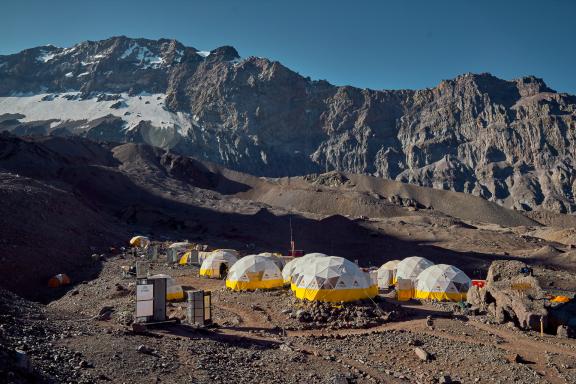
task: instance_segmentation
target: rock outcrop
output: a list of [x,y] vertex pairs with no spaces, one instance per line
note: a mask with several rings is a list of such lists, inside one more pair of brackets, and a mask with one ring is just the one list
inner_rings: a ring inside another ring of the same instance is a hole
[[[248,173],[269,176],[300,175],[334,170],[369,174],[419,185],[474,194],[508,207],[523,210],[544,209],[556,212],[571,212],[575,210],[576,179],[574,157],[576,150],[576,97],[551,90],[540,78],[526,77],[510,81],[499,79],[489,74],[467,74],[441,82],[436,88],[420,90],[381,91],[334,85],[301,76],[275,61],[253,57],[241,59],[233,47],[222,47],[209,52],[201,52],[172,40],[152,40],[116,37],[101,41],[81,43],[71,48],[39,47],[0,57],[0,128],[21,134],[78,134],[102,140],[144,142],[208,160]],[[92,100],[101,107],[90,106],[84,114],[65,115],[85,100]],[[60,107],[39,111],[43,103]]]
[[528,265],[519,261],[494,261],[489,269],[485,287],[481,288],[473,286],[469,290],[467,298],[469,303],[487,311],[499,323],[512,322],[521,329],[540,331],[541,320],[544,328],[548,328],[548,310],[545,306],[545,295],[536,278],[530,275],[521,272]]

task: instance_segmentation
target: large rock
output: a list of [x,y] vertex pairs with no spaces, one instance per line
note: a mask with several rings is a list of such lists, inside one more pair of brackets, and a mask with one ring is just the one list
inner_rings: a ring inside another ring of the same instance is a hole
[[519,261],[494,261],[489,268],[486,284],[484,288],[471,287],[468,294],[468,299],[471,304],[486,310],[500,323],[513,322],[522,329],[539,331],[542,320],[544,328],[548,328],[548,310],[545,306],[544,293],[537,280],[532,276],[527,276],[520,271],[528,266],[524,263]]

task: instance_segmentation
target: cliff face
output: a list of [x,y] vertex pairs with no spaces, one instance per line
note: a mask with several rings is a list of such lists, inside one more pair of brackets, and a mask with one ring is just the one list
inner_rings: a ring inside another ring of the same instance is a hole
[[324,81],[312,81],[273,61],[253,57],[241,59],[232,47],[222,47],[207,53],[167,39],[157,41],[117,37],[102,41],[82,43],[72,48],[38,47],[14,55],[0,56],[0,128],[21,134],[81,135],[100,140],[144,142],[219,163],[244,172],[268,176],[296,175],[331,170],[370,174],[400,181],[475,194],[509,207],[525,210],[541,208],[558,212],[576,211],[574,162],[575,158],[576,98],[550,90],[541,79],[529,77],[508,81],[486,74],[467,74],[441,83],[435,88],[416,91],[380,91],[334,86]]

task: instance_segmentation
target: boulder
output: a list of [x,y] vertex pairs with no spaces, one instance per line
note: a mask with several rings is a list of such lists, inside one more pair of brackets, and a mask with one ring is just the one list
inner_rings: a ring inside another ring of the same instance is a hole
[[485,288],[470,287],[468,294],[468,300],[471,305],[486,309],[490,315],[494,317],[495,321],[502,324],[511,321],[522,329],[540,331],[541,321],[546,329],[548,325],[548,310],[545,306],[545,295],[537,280],[528,273],[524,273],[528,267],[525,263],[518,261],[499,260],[492,263],[489,269]]

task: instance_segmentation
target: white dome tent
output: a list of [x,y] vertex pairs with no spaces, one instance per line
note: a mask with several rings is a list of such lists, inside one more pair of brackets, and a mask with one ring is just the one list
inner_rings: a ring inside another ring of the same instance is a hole
[[404,259],[397,264],[396,271],[396,275],[394,279],[394,282],[399,279],[407,279],[415,281],[418,276],[422,271],[431,266],[435,264],[434,263],[422,257],[413,256]]
[[377,282],[379,289],[387,289],[394,284],[394,278],[396,274],[397,265],[400,263],[400,260],[392,260],[383,264],[377,271]]
[[[289,275],[290,277],[291,286],[292,290],[295,290],[294,282],[298,277],[303,268],[311,264],[315,259],[327,257],[327,255],[320,253],[310,253],[305,255],[298,258],[297,259],[296,263],[293,264],[293,268]],[[287,277],[288,273],[285,275],[283,271],[283,277]]]
[[471,285],[471,279],[462,271],[455,266],[443,264],[437,264],[429,267],[419,274],[416,281],[415,288],[414,298],[426,300],[445,301],[461,301],[466,299],[467,292]]
[[409,300],[413,297],[415,281],[420,273],[427,268],[435,264],[434,263],[422,257],[413,256],[404,259],[397,265],[396,274],[393,280],[396,287],[397,299],[401,301]]
[[283,281],[284,285],[288,285],[291,283],[293,270],[297,265],[300,258],[294,258],[285,264],[284,268],[282,269],[282,273]]
[[226,277],[228,271],[238,260],[234,254],[224,251],[218,251],[208,256],[202,263],[200,270],[199,275],[211,278],[221,278]]
[[263,252],[258,254],[261,256],[266,256],[272,258],[276,265],[282,270],[286,264],[285,261],[280,253],[267,252]]
[[371,298],[375,297],[378,292],[377,285],[372,284],[368,275],[364,272],[355,264],[348,260],[341,257],[331,256],[313,258],[312,262],[305,265],[299,273],[298,277],[293,280],[296,297],[305,300],[327,302],[347,302]]
[[278,288],[283,286],[282,273],[271,257],[258,255],[250,255],[244,257],[236,262],[230,269],[226,281],[226,287],[236,291],[262,289]]

